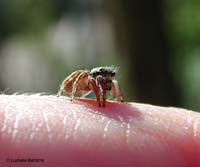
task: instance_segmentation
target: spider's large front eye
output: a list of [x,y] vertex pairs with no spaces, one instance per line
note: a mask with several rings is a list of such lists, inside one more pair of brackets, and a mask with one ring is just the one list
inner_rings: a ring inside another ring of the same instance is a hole
[[100,75],[100,72],[97,72],[93,75],[97,76]]
[[94,77],[98,77],[96,76],[100,75],[100,72],[94,72],[96,73],[92,73],[93,78]]
[[116,75],[115,74],[117,73],[113,72],[111,74],[112,77]]

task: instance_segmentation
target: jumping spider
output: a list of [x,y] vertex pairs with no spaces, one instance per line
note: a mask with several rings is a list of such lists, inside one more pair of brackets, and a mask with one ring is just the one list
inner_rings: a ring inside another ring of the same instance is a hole
[[114,99],[117,99],[119,96],[120,101],[123,102],[123,96],[117,81],[113,79],[117,71],[117,68],[113,66],[107,66],[105,67],[98,67],[94,68],[90,71],[84,70],[78,70],[74,72],[65,79],[62,83],[59,91],[57,95],[58,96],[60,96],[63,92],[70,93],[71,95],[71,100],[73,100],[76,93],[77,92],[86,91],[90,91],[91,89],[94,93],[96,97],[97,101],[99,107],[101,107],[101,104],[99,92],[100,91],[102,95],[102,104],[104,108],[106,104],[106,91],[111,91]]

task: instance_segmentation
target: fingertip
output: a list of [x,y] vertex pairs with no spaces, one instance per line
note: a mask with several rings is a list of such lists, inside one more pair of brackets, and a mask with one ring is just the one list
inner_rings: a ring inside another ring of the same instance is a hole
[[[199,135],[199,114],[180,109],[168,108],[142,104],[112,101],[107,101],[105,109],[98,107],[96,100],[88,99],[75,99],[72,101],[65,97],[56,98],[55,96],[17,96],[7,96],[0,99],[0,119],[4,123],[0,124],[0,129],[4,128],[4,134],[0,133],[0,145],[4,139],[7,143],[1,151],[12,152],[14,148],[16,152],[24,156],[19,148],[24,151],[28,149],[31,156],[37,154],[43,156],[44,154],[48,161],[54,156],[55,161],[65,162],[66,160],[76,164],[81,161],[82,164],[102,162],[105,165],[110,164],[114,165],[121,164],[119,165],[127,164],[132,166],[137,164],[142,165],[163,165],[174,166],[174,164],[183,164],[182,166],[189,164],[194,166],[198,164],[200,152]],[[39,154],[37,150],[43,150]],[[17,127],[17,130],[12,127]]]

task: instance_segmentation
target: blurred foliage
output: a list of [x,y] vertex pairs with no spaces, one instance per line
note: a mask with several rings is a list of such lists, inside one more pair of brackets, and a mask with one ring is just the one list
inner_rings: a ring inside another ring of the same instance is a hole
[[172,60],[172,68],[174,76],[177,82],[181,89],[181,94],[182,106],[188,108],[195,110],[200,110],[200,91],[199,87],[200,83],[200,73],[199,75],[200,69],[200,1],[196,1],[194,0],[190,1],[184,0],[177,0],[175,1],[171,0],[166,2],[167,7],[165,11],[166,21],[168,26],[166,28],[170,37],[170,42],[172,50],[172,54],[174,58]]
[[[89,69],[98,66],[114,64],[121,67],[117,77],[124,93],[132,102],[136,98],[134,94],[134,82],[129,84],[131,78],[127,74],[127,67],[123,55],[121,56],[115,46],[116,42],[112,28],[113,20],[106,11],[106,3],[102,0],[88,0],[84,1],[78,0],[56,0],[28,0],[24,1],[10,0],[0,0],[0,90],[11,89],[10,93],[31,91],[34,92],[45,92],[56,93],[59,85],[66,76],[73,71],[79,69]],[[200,110],[200,91],[199,87],[200,83],[200,44],[200,1],[176,0],[167,0],[161,8],[165,17],[165,33],[168,37],[170,47],[171,61],[171,74],[174,78],[181,91],[181,107],[184,107],[196,110]]]
[[3,37],[7,37],[13,34],[20,33],[35,33],[35,31],[40,32],[42,28],[46,29],[45,28],[49,22],[53,20],[55,17],[55,12],[52,1],[47,0],[39,1],[41,0],[33,1],[29,0],[25,1],[9,0],[1,0],[0,3],[0,13],[1,29],[0,34],[1,38]]

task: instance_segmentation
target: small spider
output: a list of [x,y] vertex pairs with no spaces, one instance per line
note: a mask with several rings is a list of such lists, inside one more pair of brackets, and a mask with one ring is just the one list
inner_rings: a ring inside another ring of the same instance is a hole
[[77,92],[88,91],[92,90],[94,93],[96,97],[99,108],[100,106],[101,108],[101,104],[99,92],[100,91],[102,95],[102,104],[104,108],[106,104],[106,91],[111,91],[114,99],[117,99],[119,96],[120,101],[123,102],[123,96],[117,81],[113,79],[117,71],[117,68],[113,66],[108,66],[106,67],[98,67],[94,68],[90,71],[84,70],[78,70],[74,72],[65,79],[62,83],[59,91],[57,95],[58,96],[62,96],[60,95],[64,92],[72,94],[71,95],[71,100],[73,100],[75,95]]

